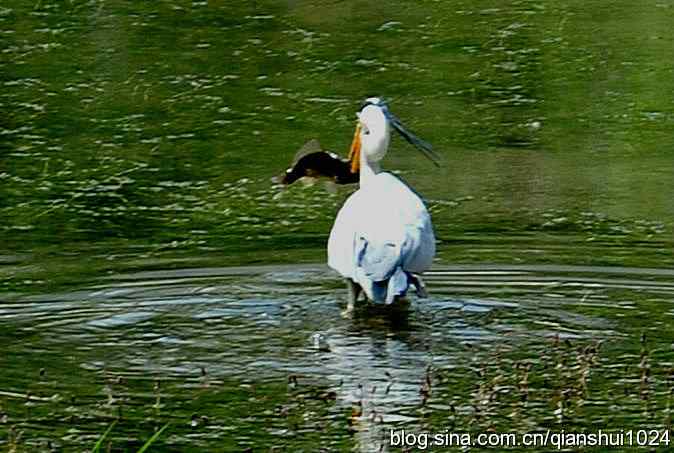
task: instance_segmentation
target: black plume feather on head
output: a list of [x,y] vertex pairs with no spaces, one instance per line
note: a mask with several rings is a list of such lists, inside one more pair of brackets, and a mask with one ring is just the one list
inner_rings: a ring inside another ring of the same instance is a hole
[[437,166],[440,167],[440,158],[434,151],[432,145],[428,142],[420,138],[415,134],[406,128],[396,116],[390,112],[387,102],[383,98],[377,97],[369,97],[362,104],[359,111],[360,112],[368,106],[372,105],[380,108],[391,125],[406,141],[416,147]]

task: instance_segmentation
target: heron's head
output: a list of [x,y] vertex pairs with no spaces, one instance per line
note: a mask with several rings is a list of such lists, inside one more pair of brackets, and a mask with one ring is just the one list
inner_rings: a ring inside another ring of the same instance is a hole
[[356,172],[360,165],[361,153],[366,161],[374,163],[382,160],[387,151],[390,139],[390,125],[385,112],[386,104],[379,98],[368,98],[363,105],[361,109],[357,114],[358,120],[354,137],[351,148],[350,156],[352,172]]
[[404,127],[398,118],[391,113],[386,102],[377,96],[366,99],[357,115],[358,121],[349,156],[351,163],[351,170],[354,174],[359,170],[361,153],[366,161],[374,163],[383,159],[388,149],[391,133],[391,128],[395,129],[404,139],[422,151],[431,160],[438,166],[438,156],[434,153],[430,144],[416,136]]

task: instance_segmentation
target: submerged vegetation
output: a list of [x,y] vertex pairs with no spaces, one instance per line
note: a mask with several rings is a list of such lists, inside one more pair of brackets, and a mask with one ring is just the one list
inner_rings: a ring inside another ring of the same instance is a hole
[[[154,445],[162,451],[201,451],[207,444],[220,451],[305,451],[347,449],[366,451],[387,451],[391,430],[424,433],[500,433],[573,432],[624,432],[635,429],[663,432],[672,428],[672,400],[674,393],[674,369],[664,350],[653,349],[645,336],[615,357],[602,341],[569,340],[556,335],[522,349],[520,342],[506,341],[497,346],[462,345],[468,359],[463,363],[436,365],[429,363],[418,382],[411,382],[393,370],[384,372],[373,381],[357,382],[353,389],[340,382],[326,385],[322,376],[307,373],[287,375],[286,380],[232,382],[211,376],[202,368],[199,379],[155,381],[153,392],[146,392],[147,379],[125,380],[121,374],[108,373],[106,380],[107,398],[100,400],[89,398],[75,404],[77,396],[59,394],[58,384],[43,376],[39,391],[8,397],[1,406],[2,426],[7,428],[6,446],[14,453],[39,448],[49,451],[70,450],[91,438],[96,427],[110,423],[92,451],[128,451],[140,442],[127,436],[131,433],[142,433],[159,418],[172,419],[170,433],[162,435],[170,425],[166,423],[136,451],[142,452]],[[394,403],[401,393],[410,394],[403,410]],[[182,388],[177,395],[162,399],[160,393],[171,394]],[[124,428],[124,437],[114,436]],[[82,424],[86,419],[88,430]]]
[[[4,271],[8,278],[0,283],[0,289],[18,291],[59,286],[63,278],[71,285],[80,277],[83,284],[93,275],[88,271],[122,271],[130,267],[155,267],[152,263],[179,263],[192,256],[196,265],[276,264],[324,261],[326,241],[336,212],[353,188],[348,187],[334,193],[323,188],[322,184],[284,188],[262,179],[243,178],[215,189],[209,185],[176,187],[169,185],[172,198],[193,200],[189,203],[152,208],[123,204],[124,222],[150,222],[155,211],[159,219],[171,212],[171,223],[154,231],[151,244],[142,244],[132,238],[116,237],[116,227],[125,232],[126,226],[109,224],[107,231],[112,236],[101,242],[94,238],[97,229],[85,233],[89,240],[70,243],[70,250],[77,255],[93,250],[100,251],[90,256],[85,272],[75,264],[66,276],[51,270],[70,267],[69,259],[61,254],[62,242],[70,236],[64,231],[58,235],[49,235],[50,223],[36,224],[31,233],[44,240],[29,251],[41,257],[41,266],[33,269],[20,255],[14,259],[10,256]],[[578,210],[517,208],[506,212],[496,201],[468,196],[447,200],[427,198],[439,243],[439,258],[446,263],[474,263],[478,262],[576,264],[657,267],[673,265],[671,226],[663,221],[642,218],[612,217],[600,212]],[[62,205],[54,205],[67,219],[86,220],[73,200],[64,200]],[[92,226],[117,218],[118,214],[104,211],[89,219]],[[84,234],[85,229],[71,232],[76,236]],[[121,261],[112,258],[117,256],[130,258]],[[15,242],[23,248],[30,243]]]

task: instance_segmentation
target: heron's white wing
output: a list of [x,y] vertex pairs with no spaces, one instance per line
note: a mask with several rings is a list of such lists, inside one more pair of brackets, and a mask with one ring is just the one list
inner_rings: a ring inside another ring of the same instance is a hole
[[400,265],[401,260],[400,245],[390,240],[379,241],[376,237],[368,237],[364,234],[358,236],[356,240],[356,266],[363,269],[364,274],[367,278],[376,282],[387,280]]

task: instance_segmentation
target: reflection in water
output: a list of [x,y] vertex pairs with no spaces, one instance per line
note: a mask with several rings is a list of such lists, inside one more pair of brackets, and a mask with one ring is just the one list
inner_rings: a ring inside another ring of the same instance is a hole
[[[522,372],[520,363],[555,361],[560,352],[546,352],[554,341],[573,341],[580,345],[608,340],[614,343],[649,322],[634,324],[633,318],[654,319],[644,305],[670,303],[674,294],[674,274],[669,270],[559,266],[475,266],[437,267],[427,275],[431,298],[415,302],[407,318],[399,319],[372,315],[343,319],[340,315],[341,284],[321,266],[181,269],[119,274],[77,291],[21,297],[0,305],[0,315],[9,335],[31,340],[7,343],[6,352],[11,359],[3,369],[4,391],[48,397],[56,391],[58,401],[72,397],[78,400],[69,410],[84,414],[96,408],[99,391],[89,383],[107,380],[103,413],[146,399],[161,400],[157,414],[190,420],[192,409],[212,423],[233,428],[236,445],[260,445],[261,440],[245,435],[243,429],[252,429],[262,438],[281,442],[277,430],[311,429],[312,423],[328,423],[321,431],[325,442],[335,445],[351,438],[357,451],[378,451],[390,428],[424,431],[433,426],[442,431],[446,425],[433,425],[432,416],[452,411],[465,418],[475,410],[467,400],[476,373],[488,375],[496,362],[505,380]],[[253,391],[247,412],[266,404],[252,389],[289,381],[269,395],[277,406],[269,415],[256,416],[270,424],[268,428],[237,421],[238,414],[220,407],[218,394],[224,389],[232,400]],[[193,441],[178,421],[171,443],[184,446]],[[24,370],[43,367],[53,381],[34,382]],[[161,381],[160,396],[140,390],[146,381]],[[198,392],[199,406],[183,403],[184,392]],[[303,412],[308,428],[295,427],[293,411]],[[86,437],[63,437],[62,445],[86,444]],[[15,423],[20,423],[11,400],[6,407]],[[532,400],[532,411],[547,411]],[[292,397],[286,404],[281,401],[286,390]],[[91,392],[83,401],[79,395],[89,387]],[[339,433],[347,425],[353,437]],[[35,351],[42,351],[43,359],[36,362]],[[322,338],[318,348],[314,339],[318,333]],[[51,358],[68,358],[57,365]],[[216,438],[201,439],[210,446]],[[279,428],[287,418],[290,427]],[[138,417],[139,406],[129,416]]]

